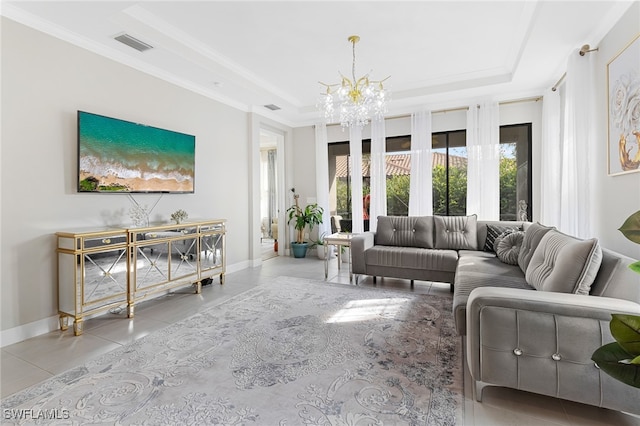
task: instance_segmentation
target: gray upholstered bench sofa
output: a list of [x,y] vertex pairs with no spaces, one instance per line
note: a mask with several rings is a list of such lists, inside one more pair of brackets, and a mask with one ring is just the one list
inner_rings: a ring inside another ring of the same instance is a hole
[[[640,276],[627,268],[633,259],[600,247],[596,239],[580,240],[538,223],[477,221],[475,216],[455,217],[426,216],[422,217],[379,217],[377,231],[355,235],[352,240],[352,265],[356,280],[362,275],[446,282],[451,284],[455,324],[458,334],[466,336],[466,354],[470,372],[475,384],[476,399],[481,401],[483,388],[488,385],[508,387],[640,415],[640,390],[621,383],[599,370],[590,357],[597,348],[612,341],[608,326],[612,313],[640,314]],[[501,249],[499,257],[494,251],[498,243]]]
[[483,251],[487,242],[487,224],[505,229],[512,228],[524,229],[529,223],[505,221],[477,221],[475,216],[408,216],[379,216],[377,224],[377,231],[355,235],[352,239],[352,269],[357,279],[359,275],[401,278],[405,279],[443,282],[450,283],[453,292],[459,258],[471,254],[482,256],[495,257],[495,253]]

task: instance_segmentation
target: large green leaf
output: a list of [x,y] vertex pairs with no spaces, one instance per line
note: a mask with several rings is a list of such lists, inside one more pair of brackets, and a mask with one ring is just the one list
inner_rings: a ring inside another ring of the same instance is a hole
[[631,357],[617,342],[612,342],[599,348],[592,354],[592,359],[599,367],[605,373],[618,380],[633,387],[640,388],[640,365],[630,364],[629,361]]
[[612,314],[612,319],[610,322],[610,329],[613,337],[622,347],[626,351],[634,357],[640,355],[640,316],[621,314]]
[[640,211],[638,211],[633,214],[627,218],[627,219],[619,229],[626,238],[640,245]]
[[640,274],[640,260],[629,265],[629,268],[633,271]]

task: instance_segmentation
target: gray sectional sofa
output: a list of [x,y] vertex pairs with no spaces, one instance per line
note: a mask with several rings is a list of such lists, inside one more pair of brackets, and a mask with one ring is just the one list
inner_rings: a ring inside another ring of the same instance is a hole
[[376,232],[366,232],[352,237],[352,266],[357,282],[360,275],[444,282],[450,283],[453,294],[453,311],[457,332],[465,337],[467,361],[475,386],[476,400],[481,401],[483,388],[488,385],[508,387],[640,415],[640,390],[621,383],[600,371],[591,359],[592,352],[604,344],[613,341],[608,328],[612,313],[640,314],[640,276],[627,267],[634,259],[600,247],[596,239],[580,240],[538,223],[493,221],[478,221],[475,216],[459,217],[426,216],[422,217],[380,216]]

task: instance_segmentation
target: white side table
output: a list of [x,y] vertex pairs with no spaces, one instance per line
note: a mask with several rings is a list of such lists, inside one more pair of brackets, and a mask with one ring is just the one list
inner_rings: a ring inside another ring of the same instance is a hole
[[[328,278],[329,246],[336,246],[339,254],[339,247],[342,246],[349,248],[349,279],[352,283],[352,271],[351,252],[350,248],[351,244],[351,239],[354,234],[352,233],[342,233],[338,232],[324,237],[324,252],[325,260],[324,258],[325,266],[325,280]],[[341,260],[338,254],[338,269],[340,269]]]

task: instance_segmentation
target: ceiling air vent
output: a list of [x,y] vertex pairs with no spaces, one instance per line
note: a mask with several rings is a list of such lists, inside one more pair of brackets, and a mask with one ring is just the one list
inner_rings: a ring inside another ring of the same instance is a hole
[[274,111],[282,109],[278,106],[273,104],[264,105],[264,107],[268,109]]
[[114,39],[132,48],[142,52],[149,50],[153,48],[153,46],[139,40],[125,33],[114,37]]

